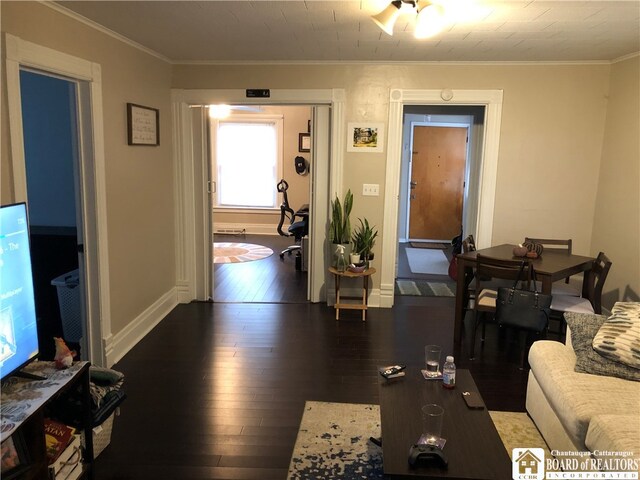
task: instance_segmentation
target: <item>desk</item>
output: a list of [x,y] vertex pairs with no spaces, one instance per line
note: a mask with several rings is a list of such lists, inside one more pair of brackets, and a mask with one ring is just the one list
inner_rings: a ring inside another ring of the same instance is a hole
[[[549,250],[543,252],[542,256],[536,259],[528,259],[534,267],[537,278],[542,284],[542,293],[551,294],[552,283],[572,275],[591,270],[595,258],[571,254],[566,252]],[[474,267],[477,254],[500,259],[517,259],[521,257],[513,257],[513,249],[515,245],[509,244],[504,244],[457,255],[457,275],[456,298],[454,328],[454,345],[459,345],[461,340],[462,326],[464,310],[465,273]],[[583,296],[587,295],[587,284],[585,275],[582,292]]]
[[[340,309],[354,309],[362,311],[362,321],[366,321],[366,316],[368,296],[368,289],[369,277],[376,272],[376,268],[369,268],[362,272],[358,273],[347,270],[343,272],[340,272],[333,267],[329,267],[329,272],[333,274],[335,281],[335,287],[336,301],[334,306],[336,311],[336,320],[339,320]],[[363,278],[363,286],[362,297],[346,296],[341,297],[340,292],[340,285],[342,277],[349,278]],[[342,303],[341,299],[355,299],[363,301],[359,304],[347,303]]]

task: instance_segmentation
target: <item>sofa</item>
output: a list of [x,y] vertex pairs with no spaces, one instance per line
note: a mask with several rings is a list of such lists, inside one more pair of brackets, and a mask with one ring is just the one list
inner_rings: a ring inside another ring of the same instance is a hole
[[605,458],[613,452],[631,452],[628,456],[640,460],[640,370],[603,356],[592,345],[595,337],[609,318],[601,315],[585,314],[565,314],[567,325],[566,343],[544,340],[533,343],[528,356],[530,367],[526,398],[526,409],[552,452],[590,452],[590,456]]

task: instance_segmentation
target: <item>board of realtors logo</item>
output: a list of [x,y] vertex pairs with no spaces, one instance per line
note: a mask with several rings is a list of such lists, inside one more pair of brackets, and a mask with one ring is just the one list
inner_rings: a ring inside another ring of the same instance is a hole
[[543,480],[545,476],[544,461],[544,450],[540,448],[516,448],[512,450],[512,478],[515,480]]

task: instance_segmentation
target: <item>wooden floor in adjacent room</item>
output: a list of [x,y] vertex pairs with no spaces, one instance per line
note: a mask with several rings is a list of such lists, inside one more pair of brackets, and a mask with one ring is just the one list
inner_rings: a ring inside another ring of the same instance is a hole
[[280,252],[295,243],[293,238],[276,235],[221,235],[215,234],[214,242],[235,242],[256,244],[270,248],[275,252],[270,256],[260,260],[240,263],[214,264],[214,302],[261,303],[307,303],[307,272],[296,270],[296,253],[286,254],[281,260]]
[[286,479],[289,463],[306,400],[363,403],[378,403],[378,366],[397,362],[422,366],[424,344],[435,343],[443,346],[443,355],[454,351],[458,368],[470,368],[489,409],[523,411],[527,373],[518,368],[519,351],[509,337],[500,339],[489,326],[485,349],[477,348],[477,358],[472,362],[466,359],[466,347],[462,352],[452,346],[454,299],[442,297],[397,297],[397,305],[391,309],[370,309],[367,322],[360,321],[357,313],[345,312],[340,321],[335,321],[333,309],[322,304],[230,303],[194,303],[178,306],[113,368],[125,373],[125,389],[128,397],[115,420],[111,443],[96,461],[95,476],[96,480],[117,479],[186,480],[191,479]]

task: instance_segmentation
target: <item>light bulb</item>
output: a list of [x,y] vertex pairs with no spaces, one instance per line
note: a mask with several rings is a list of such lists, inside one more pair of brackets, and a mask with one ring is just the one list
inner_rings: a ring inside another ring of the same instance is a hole
[[225,118],[229,116],[231,112],[231,108],[229,105],[222,104],[218,105],[209,105],[209,118],[220,119]]
[[424,1],[419,3],[419,12],[417,18],[416,26],[414,34],[415,38],[422,39],[431,37],[439,33],[444,27],[446,22],[445,20],[443,8],[439,5]]

